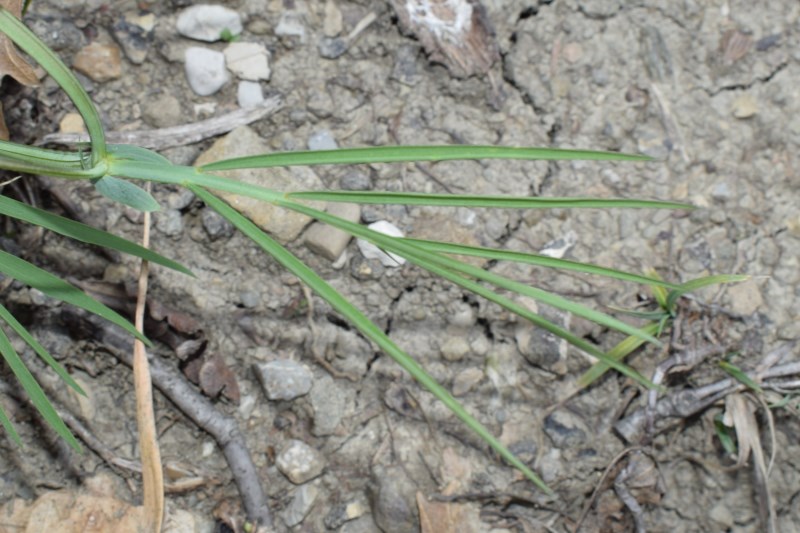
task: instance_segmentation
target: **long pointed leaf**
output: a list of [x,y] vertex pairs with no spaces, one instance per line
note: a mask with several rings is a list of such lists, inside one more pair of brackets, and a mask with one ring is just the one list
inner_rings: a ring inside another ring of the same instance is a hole
[[14,349],[5,332],[0,327],[0,352],[26,392],[36,408],[42,415],[50,426],[73,448],[77,451],[81,451],[80,445],[61,419],[32,375]]
[[713,275],[691,280],[681,285],[679,290],[670,291],[666,303],[666,309],[672,311],[678,299],[685,294],[710,285],[726,283],[732,283],[745,281],[749,279],[750,275]]
[[0,251],[0,270],[10,277],[16,279],[41,291],[45,294],[54,298],[71,304],[98,315],[121,327],[150,346],[150,341],[135,329],[132,324],[114,311],[93,299],[79,289],[44,270],[7,252]]
[[201,167],[207,171],[217,171],[247,168],[262,168],[280,166],[335,164],[354,164],[430,161],[495,159],[534,160],[590,160],[613,161],[651,161],[648,156],[595,151],[541,148],[526,148],[495,146],[449,145],[441,146],[392,146],[310,151],[282,152],[235,158],[215,162]]
[[[606,353],[608,357],[616,361],[621,361],[631,353],[641,346],[644,342],[640,337],[628,336]],[[587,386],[601,377],[611,367],[605,362],[599,361],[587,370],[578,380],[578,386],[582,388]],[[655,335],[660,329],[660,323],[654,322],[643,327],[642,330],[648,334]]]
[[6,414],[0,406],[0,422],[5,429],[9,436],[18,446],[22,447],[22,441],[19,435],[15,429],[12,423]]
[[368,338],[378,345],[415,379],[445,405],[499,454],[522,472],[541,489],[550,494],[550,490],[538,476],[516,457],[479,422],[473,417],[413,359],[395,344],[372,322],[306,265],[295,257],[246,218],[214,195],[200,187],[190,186],[191,190],[208,205],[217,211],[317,293],[361,331]]
[[179,264],[135,243],[89,226],[48,212],[4,196],[0,195],[0,213],[50,230],[60,234],[83,242],[117,250],[184,273],[193,276],[190,270]]

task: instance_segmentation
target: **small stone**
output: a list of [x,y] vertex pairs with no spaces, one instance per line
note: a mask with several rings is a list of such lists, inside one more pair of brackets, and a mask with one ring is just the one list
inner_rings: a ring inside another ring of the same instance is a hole
[[562,54],[565,60],[570,63],[576,63],[582,57],[583,51],[582,46],[578,43],[572,42],[567,44],[563,47]]
[[745,119],[753,117],[758,111],[758,105],[756,99],[750,94],[745,93],[739,96],[735,99],[732,105],[732,112],[734,117],[740,119]]
[[457,337],[449,337],[442,345],[440,349],[443,358],[448,361],[453,362],[459,361],[464,358],[465,355],[469,353],[470,348],[468,343],[462,335]]
[[[326,224],[315,222],[305,233],[305,244],[312,251],[332,261],[340,257],[352,237],[349,233]],[[360,206],[356,204],[340,203],[331,203],[326,211],[330,214],[352,222],[358,222],[360,218]]]
[[709,513],[709,517],[724,529],[732,529],[735,523],[732,511],[726,506],[724,502],[719,502],[713,506]]
[[335,0],[326,0],[323,25],[323,34],[327,37],[335,37],[341,33],[343,29],[343,18],[342,13],[338,7]]
[[280,400],[289,401],[306,394],[312,389],[313,374],[306,366],[291,360],[278,360],[267,363],[261,363],[254,365],[255,372],[269,400]]
[[264,45],[256,43],[232,42],[225,48],[224,53],[228,69],[241,79],[250,81],[269,80],[271,73],[269,65],[269,53]]
[[291,502],[283,512],[283,519],[287,526],[292,527],[300,524],[310,511],[317,498],[319,491],[315,484],[308,483],[303,485],[296,490]]
[[261,296],[259,292],[253,291],[247,290],[249,291],[242,291],[240,294],[240,300],[243,306],[250,309],[257,307],[261,301]]
[[175,209],[167,209],[155,213],[154,215],[156,228],[167,236],[174,237],[180,236],[183,230],[183,224],[181,212]]
[[418,47],[410,45],[401,45],[396,49],[394,63],[391,76],[394,79],[405,85],[411,86],[415,86],[422,80],[422,76],[419,71],[417,61],[420,51]]
[[275,34],[280,37],[297,38],[302,43],[306,43],[306,30],[302,20],[302,15],[299,13],[291,11],[284,11],[275,29]]
[[293,484],[300,485],[320,475],[326,466],[324,458],[318,451],[299,440],[290,440],[286,447],[279,453],[276,459],[276,465],[279,471],[287,477]]
[[62,133],[83,133],[86,131],[84,121],[80,114],[76,113],[66,113],[59,123],[59,131]]
[[95,42],[80,50],[76,55],[73,62],[73,67],[78,71],[87,76],[94,81],[99,82],[104,82],[121,77],[122,73],[120,48],[115,45]]
[[384,267],[378,260],[372,260],[359,256],[354,256],[351,261],[350,265],[351,269],[351,273],[354,278],[361,281],[376,280],[381,278],[385,271]]
[[142,104],[142,119],[148,124],[156,128],[161,128],[173,126],[180,124],[183,120],[181,105],[177,98],[171,94],[163,93],[151,98],[146,99]]
[[358,169],[353,169],[348,171],[340,178],[339,185],[344,190],[369,190],[371,187],[371,181],[368,174]]
[[345,39],[338,37],[335,38],[325,37],[319,41],[318,49],[321,57],[328,59],[336,59],[344,54],[348,48],[348,44]]
[[419,531],[420,527],[415,495],[417,490],[416,486],[402,467],[392,466],[387,468],[377,467],[373,470],[374,492],[372,498],[372,509],[375,522],[383,532],[404,532]]
[[254,107],[264,102],[264,98],[262,89],[260,83],[251,81],[241,81],[238,86],[237,93],[237,103],[242,108]]
[[746,281],[728,286],[727,291],[727,295],[730,302],[730,309],[735,313],[745,316],[749,316],[753,314],[764,305],[764,301],[757,283],[755,280],[751,279]]
[[185,70],[188,82],[192,90],[200,96],[208,96],[217,92],[231,79],[225,67],[225,57],[223,53],[200,47],[189,47],[185,53]]
[[149,13],[127,12],[113,27],[113,33],[114,37],[121,47],[127,58],[134,64],[142,64],[145,60],[153,39],[156,20],[154,13]]
[[576,447],[585,442],[588,434],[590,433],[584,422],[576,415],[569,411],[561,409],[555,411],[546,417],[544,421],[544,430],[557,448],[571,448]]
[[[385,252],[375,245],[359,238],[357,244],[363,256],[367,259],[375,259],[381,262],[384,266],[391,267],[399,267],[406,263],[405,259],[395,254]],[[380,220],[369,225],[368,228],[383,234],[395,237],[404,237],[403,232],[394,225],[389,222],[384,220]]]
[[327,529],[338,529],[347,522],[363,516],[369,509],[363,498],[335,505],[327,514],[323,522]]
[[559,259],[564,257],[569,250],[577,244],[577,236],[574,231],[570,230],[562,237],[553,240],[546,243],[539,253],[546,256]]
[[315,132],[309,136],[308,143],[308,150],[334,150],[338,148],[338,145],[331,132],[326,129]]
[[351,387],[344,388],[338,385],[334,379],[328,375],[315,382],[310,394],[310,398],[314,413],[314,424],[312,428],[312,434],[319,437],[333,434],[339,425],[349,406],[354,402],[355,392]]
[[727,182],[721,182],[714,185],[711,191],[711,195],[713,199],[720,202],[724,202],[732,198],[732,190],[731,185]]
[[380,531],[377,527],[370,514],[358,518],[350,522],[345,523],[339,531],[339,533],[376,533]]
[[202,210],[201,218],[203,227],[213,242],[221,238],[227,238],[233,235],[234,229],[233,225],[218,213],[209,207]]
[[178,17],[176,26],[179,33],[185,37],[208,42],[214,42],[221,39],[226,30],[232,36],[239,35],[243,29],[240,16],[237,12],[222,6],[201,4],[193,6],[181,12]]
[[452,391],[454,396],[462,396],[466,394],[483,379],[484,375],[483,369],[472,367],[464,370],[458,373],[453,380],[453,386]]

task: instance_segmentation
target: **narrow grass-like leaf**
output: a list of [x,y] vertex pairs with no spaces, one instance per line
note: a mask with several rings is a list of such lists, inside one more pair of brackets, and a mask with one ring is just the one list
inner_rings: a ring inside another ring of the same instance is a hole
[[525,474],[530,480],[547,493],[551,492],[544,482],[528,467],[517,458],[478,421],[471,415],[411,357],[403,351],[378,327],[308,267],[237,211],[206,190],[195,186],[189,186],[191,190],[210,207],[218,212],[301,280],[347,319],[363,334],[378,345],[418,382],[428,390],[498,453],[515,467]]
[[174,166],[168,159],[154,151],[134,145],[119,144],[107,145],[108,153],[120,159],[124,159],[156,163],[169,166]]
[[282,166],[337,164],[361,164],[430,161],[499,159],[530,160],[587,160],[610,161],[648,161],[653,160],[646,156],[610,152],[563,149],[506,147],[502,146],[442,145],[438,146],[389,146],[310,151],[280,152],[228,159],[215,162],[203,166],[201,170],[214,171]]
[[92,227],[48,212],[4,196],[0,195],[0,214],[15,218],[50,230],[60,234],[83,242],[117,250],[184,273],[193,276],[190,270],[179,264],[137,244],[109,233]]
[[22,441],[19,435],[16,431],[11,422],[2,408],[0,406],[0,422],[5,429],[7,433],[10,437],[18,446],[22,447]]
[[31,161],[38,161],[44,164],[67,165],[81,168],[81,154],[77,152],[50,150],[45,148],[29,146],[3,140],[0,140],[0,155],[12,159],[17,159]]
[[98,168],[94,167],[88,169],[84,169],[76,165],[45,162],[38,160],[27,160],[23,158],[11,158],[0,156],[0,168],[10,171],[38,175],[43,175],[54,176],[69,179],[96,179],[103,175],[105,171],[103,164]]
[[[630,354],[645,343],[640,337],[628,336],[606,353],[609,358],[616,361],[621,361]],[[596,363],[579,378],[577,383],[580,388],[586,387],[601,377],[604,373],[610,369],[609,365],[605,362],[600,361]],[[654,322],[643,327],[642,330],[651,335],[657,334],[660,330],[660,326],[658,322]]]
[[493,260],[524,263],[549,268],[553,268],[561,270],[568,270],[623,280],[635,283],[650,285],[656,284],[677,290],[681,286],[660,280],[587,263],[555,258],[544,255],[472,246],[436,241],[407,238],[405,240],[414,244],[422,249],[441,253],[480,257]]
[[114,311],[93,299],[79,289],[44,270],[7,252],[0,250],[0,270],[10,277],[39,290],[51,297],[71,304],[84,309],[101,317],[121,327],[150,346],[150,341],[135,329],[132,324]]
[[128,181],[108,175],[94,181],[95,189],[104,196],[112,200],[123,204],[139,211],[148,212],[158,211],[160,207],[157,201],[146,191]]
[[70,387],[81,395],[86,396],[85,392],[63,367],[50,354],[27,330],[22,324],[18,322],[14,316],[10,313],[6,307],[0,304],[0,318],[6,322],[65,382]]
[[742,370],[737,366],[727,361],[722,360],[718,363],[720,367],[734,378],[749,388],[758,393],[763,393],[763,388]]
[[300,191],[287,193],[287,198],[295,200],[322,201],[386,205],[390,204],[459,207],[525,209],[582,208],[606,209],[613,208],[687,209],[693,209],[692,205],[676,202],[630,199],[566,198],[481,195],[423,193],[398,193],[379,191]]
[[734,428],[727,426],[724,422],[724,417],[721,413],[714,417],[714,424],[715,432],[723,448],[728,454],[733,455],[737,454],[737,447]]
[[4,8],[0,8],[0,31],[4,32],[13,42],[37,61],[65,92],[73,102],[85,123],[91,140],[92,150],[92,167],[106,157],[106,151],[103,127],[98,113],[89,96],[78,80],[53,51],[48,47],[20,21]]
[[749,279],[750,275],[726,275],[716,275],[708,276],[691,280],[685,283],[681,284],[681,289],[670,291],[667,300],[665,308],[671,312],[673,311],[675,304],[679,298],[685,294],[699,289],[708,286],[716,284],[741,282]]
[[81,452],[81,447],[75,438],[58,415],[39,385],[13,347],[5,332],[0,327],[0,352],[36,408],[41,413],[45,420],[74,450]]

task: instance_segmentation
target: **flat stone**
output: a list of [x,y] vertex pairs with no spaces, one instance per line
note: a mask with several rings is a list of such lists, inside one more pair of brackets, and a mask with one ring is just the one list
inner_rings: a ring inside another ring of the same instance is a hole
[[743,282],[732,284],[727,287],[727,296],[730,302],[729,306],[732,311],[740,315],[749,316],[764,306],[764,301],[756,280],[751,279]]
[[97,82],[104,82],[121,77],[122,73],[121,62],[121,53],[119,47],[113,44],[107,44],[94,42],[80,50],[76,55],[73,62],[73,68]]
[[350,169],[340,178],[339,183],[340,187],[344,190],[369,190],[371,187],[371,181],[368,174],[358,169]]
[[204,229],[213,242],[222,238],[227,238],[232,236],[234,232],[234,228],[232,224],[218,213],[210,208],[204,208],[201,215],[201,220]]
[[306,366],[291,360],[278,360],[267,363],[254,364],[254,370],[269,400],[292,400],[308,393],[312,389],[313,374]]
[[341,33],[343,29],[343,16],[341,10],[339,9],[335,0],[326,0],[324,12],[323,33],[326,37],[335,37]]
[[375,522],[383,532],[406,532],[419,531],[420,525],[415,496],[417,489],[413,481],[400,466],[393,466],[386,468],[378,466],[373,470],[374,492],[372,496],[372,509]]
[[237,91],[237,103],[241,108],[254,107],[264,102],[264,95],[260,83],[251,81],[241,81],[238,86]]
[[257,43],[239,42],[232,42],[225,48],[224,53],[228,69],[241,79],[250,81],[269,80],[271,73],[269,62],[269,52],[265,46]]
[[[406,260],[398,255],[382,251],[379,247],[362,239],[358,239],[357,244],[363,256],[367,259],[379,260],[382,265],[389,267],[398,267],[404,265]],[[369,225],[368,228],[383,234],[396,237],[404,237],[404,233],[398,228],[390,222],[384,220],[380,220]]]
[[573,448],[578,446],[585,442],[589,433],[590,433],[584,422],[576,415],[569,411],[561,409],[555,411],[546,417],[544,421],[544,430],[557,448]]
[[[349,233],[320,222],[316,222],[306,231],[304,239],[306,246],[314,252],[332,261],[340,257],[352,237]],[[352,222],[360,222],[360,206],[356,204],[340,203],[331,203],[326,212]]]
[[292,499],[288,506],[282,513],[284,521],[288,527],[292,527],[299,525],[308,514],[316,500],[320,490],[312,483],[302,485],[296,490]]
[[735,118],[742,119],[750,118],[757,114],[758,110],[758,104],[755,98],[750,94],[746,93],[739,96],[733,101],[732,108],[732,113]]
[[230,77],[225,67],[225,54],[210,49],[198,47],[189,47],[185,53],[185,71],[189,85],[194,92],[201,96],[208,96],[217,92],[229,81]]
[[308,143],[308,150],[334,150],[338,148],[338,145],[330,130],[324,129],[315,132],[309,136]]
[[450,362],[460,361],[462,359],[469,353],[470,349],[468,342],[463,336],[449,336],[442,344],[440,348],[441,354],[444,359]]
[[181,105],[177,98],[171,94],[163,93],[147,99],[142,103],[142,118],[147,124],[157,128],[161,128],[179,125],[184,121],[181,109]]
[[[279,241],[285,244],[296,239],[312,219],[308,216],[274,206],[266,202],[225,192],[218,192],[219,196],[251,220],[258,226],[272,235]],[[276,168],[236,170],[216,173],[239,181],[286,192],[301,190],[318,190],[323,188],[322,182],[311,169],[303,167],[294,167],[286,168]],[[219,139],[195,161],[195,165],[203,165],[222,159],[270,152],[268,143],[262,139],[249,127],[243,125]],[[325,209],[325,204],[321,202],[311,202],[308,204],[318,209]]]
[[224,31],[227,30],[232,35],[239,35],[243,29],[240,16],[236,11],[217,5],[200,4],[188,8],[179,14],[176,25],[178,32],[182,35],[197,40],[212,42],[221,40]]
[[275,34],[280,37],[296,38],[302,43],[306,43],[306,30],[302,18],[302,14],[292,11],[285,11],[281,14],[281,18],[275,28]]
[[341,387],[331,376],[326,376],[315,382],[310,394],[310,398],[314,413],[314,423],[312,429],[312,434],[319,437],[333,434],[337,428],[348,409],[354,401],[355,392],[352,387]]
[[183,224],[181,212],[176,209],[167,209],[165,210],[159,211],[154,214],[155,225],[158,230],[168,236],[173,237],[179,237],[183,231]]
[[156,16],[152,13],[126,12],[121,19],[115,23],[112,29],[114,38],[120,45],[126,57],[134,64],[142,64],[145,60],[154,37],[154,30],[156,22]]
[[299,485],[304,483],[320,475],[324,470],[326,465],[324,457],[316,450],[303,442],[298,440],[290,440],[286,447],[279,453],[276,459],[276,465],[279,471],[283,474],[293,483]]
[[483,379],[484,373],[482,369],[473,367],[460,371],[453,380],[452,392],[454,396],[462,396],[466,394]]
[[86,131],[84,121],[80,114],[76,113],[66,113],[59,123],[59,132],[64,133],[83,133]]

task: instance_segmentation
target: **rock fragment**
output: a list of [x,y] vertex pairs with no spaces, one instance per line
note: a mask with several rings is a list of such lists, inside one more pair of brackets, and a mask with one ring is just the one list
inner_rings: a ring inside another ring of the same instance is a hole
[[94,81],[99,82],[104,82],[119,78],[122,74],[121,59],[121,53],[119,47],[113,44],[107,44],[98,42],[94,42],[79,51],[74,58],[73,67],[78,71],[84,74]]
[[176,26],[179,33],[185,37],[208,42],[214,42],[222,39],[223,35],[226,31],[233,36],[240,34],[243,30],[240,16],[236,11],[217,5],[200,4],[192,6],[181,12],[178,17]]
[[315,484],[309,483],[303,485],[297,489],[289,505],[283,512],[283,519],[287,526],[292,527],[299,525],[308,514],[317,498],[319,491]]
[[[380,261],[381,264],[388,267],[398,267],[403,265],[407,260],[395,254],[385,252],[375,245],[362,239],[357,239],[358,246],[363,256],[367,259],[374,259]],[[404,233],[398,228],[390,222],[383,220],[379,220],[369,225],[368,228],[383,234],[395,237],[404,237]]]
[[134,64],[142,64],[145,60],[153,39],[156,20],[154,13],[145,13],[129,12],[124,14],[120,20],[115,23],[112,30],[114,37],[121,47],[126,57]]
[[[336,260],[343,252],[352,237],[349,233],[326,224],[316,222],[305,232],[305,245],[314,252],[332,261]],[[358,222],[360,218],[360,208],[357,204],[339,203],[331,203],[326,212],[352,222]]]
[[318,451],[299,440],[291,440],[288,444],[279,454],[276,459],[276,465],[280,472],[284,474],[292,483],[299,485],[304,483],[320,475],[326,466],[324,458]]
[[225,56],[220,52],[200,47],[189,47],[185,53],[185,70],[188,82],[192,90],[200,96],[208,96],[217,92],[231,79],[225,67]]
[[313,375],[307,367],[295,361],[285,359],[253,365],[255,372],[269,400],[292,400],[308,393],[312,388]]
[[263,92],[261,86],[258,82],[250,81],[241,81],[238,86],[237,93],[237,103],[241,108],[254,107],[264,102]]
[[250,81],[269,80],[271,73],[269,62],[269,53],[265,46],[257,43],[234,42],[225,47],[224,53],[228,69],[241,79]]

